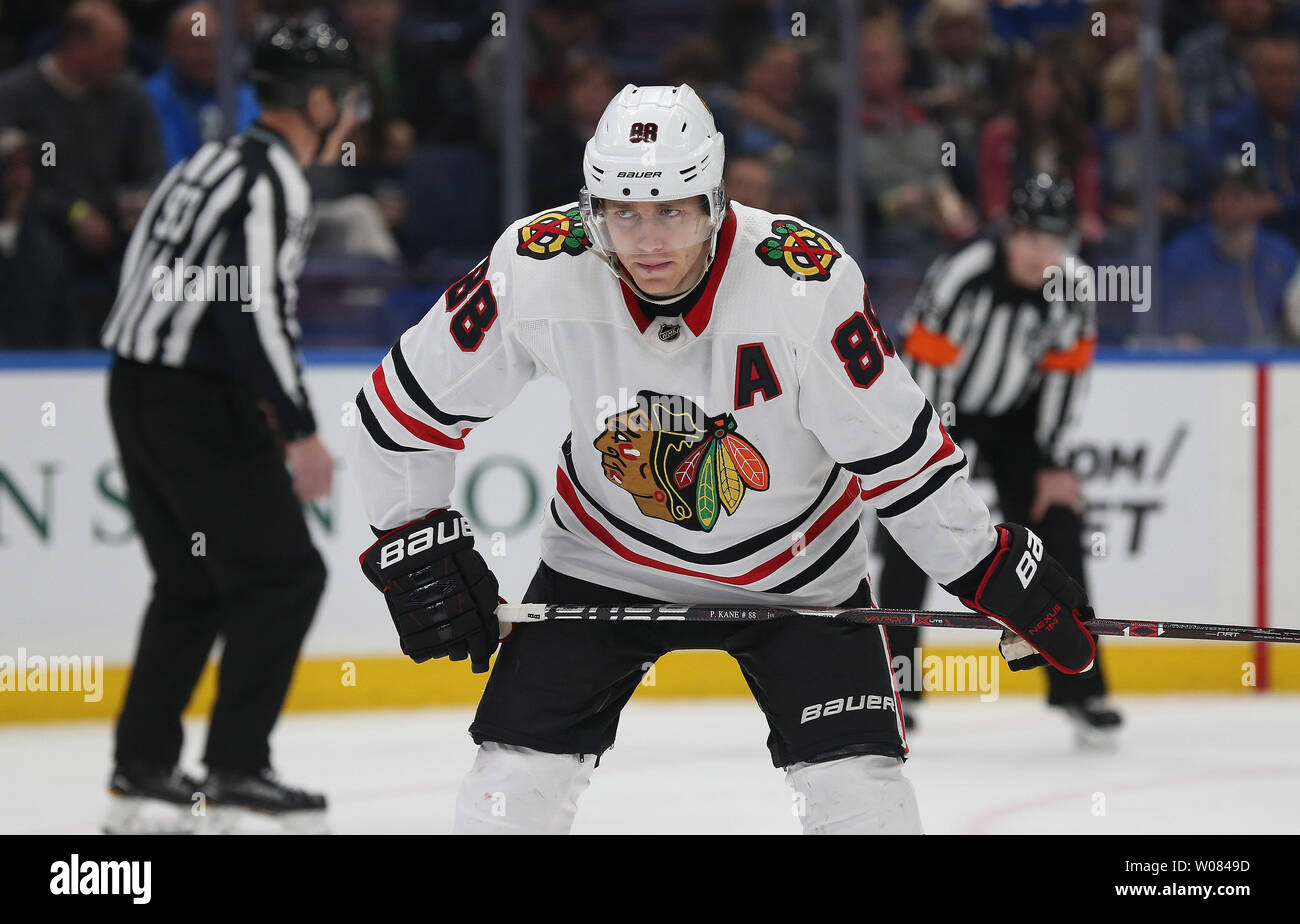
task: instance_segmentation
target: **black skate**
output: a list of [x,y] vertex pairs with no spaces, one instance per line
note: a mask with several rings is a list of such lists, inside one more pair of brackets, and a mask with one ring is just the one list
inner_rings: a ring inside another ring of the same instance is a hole
[[326,801],[324,795],[288,786],[279,781],[270,767],[256,772],[212,771],[199,789],[207,796],[201,833],[217,834],[327,834]]
[[1100,697],[1091,697],[1076,703],[1067,704],[1062,707],[1074,726],[1077,746],[1083,750],[1114,750],[1118,745],[1118,732],[1123,720],[1121,714],[1112,706]]
[[200,788],[198,780],[182,772],[178,768],[136,763],[125,763],[115,766],[109,783],[110,807],[102,827],[104,834],[190,834],[196,831],[199,820],[195,810],[195,797]]

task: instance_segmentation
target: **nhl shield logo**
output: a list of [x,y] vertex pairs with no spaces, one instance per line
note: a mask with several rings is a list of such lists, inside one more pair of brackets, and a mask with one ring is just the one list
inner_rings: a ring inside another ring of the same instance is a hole
[[803,280],[828,280],[832,266],[841,255],[822,233],[791,219],[778,219],[772,222],[773,236],[762,240],[756,248],[756,255],[766,264],[779,267],[793,278]]
[[677,339],[680,334],[681,327],[681,323],[666,323],[661,325],[658,331],[658,338],[663,342],[668,343]]
[[575,207],[565,212],[552,211],[541,214],[519,229],[517,252],[521,255],[543,260],[565,253],[576,256],[581,253],[590,245],[582,222],[579,208]]
[[722,513],[734,515],[749,490],[766,491],[770,482],[769,468],[759,450],[736,432],[737,425],[732,413],[709,415],[686,397],[639,391],[635,406],[605,419],[605,428],[592,444],[601,454],[601,467],[608,481],[632,495],[641,513],[695,531],[711,532]]

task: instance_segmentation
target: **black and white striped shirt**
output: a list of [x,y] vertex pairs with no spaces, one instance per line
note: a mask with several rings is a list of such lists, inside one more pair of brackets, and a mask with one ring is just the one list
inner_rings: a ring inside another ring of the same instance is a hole
[[1026,289],[1009,281],[1004,252],[1000,241],[981,238],[947,257],[940,258],[930,268],[903,326],[903,358],[923,391],[940,411],[949,402],[959,415],[1001,416],[1037,400],[1038,408],[1035,440],[1047,464],[1063,465],[1065,445],[1081,411],[1096,340],[1096,302],[1048,300],[1042,288]]
[[273,407],[286,440],[314,433],[315,423],[304,387],[297,346],[300,330],[296,317],[297,281],[313,229],[310,188],[296,158],[280,136],[259,124],[224,142],[209,142],[170,171],[153,194],[136,227],[123,260],[117,298],[102,333],[102,346],[130,360],[214,373],[244,380]]

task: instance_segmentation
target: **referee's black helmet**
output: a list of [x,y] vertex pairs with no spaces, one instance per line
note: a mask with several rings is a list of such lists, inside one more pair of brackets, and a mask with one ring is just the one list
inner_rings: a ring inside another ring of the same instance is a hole
[[1067,180],[1058,180],[1046,173],[1038,173],[1013,192],[1010,206],[1009,219],[1012,227],[1043,231],[1065,237],[1073,232],[1075,221],[1074,192],[1072,184]]
[[316,85],[325,85],[337,100],[353,86],[361,82],[362,78],[355,52],[350,41],[326,23],[316,23],[311,25],[285,24],[271,30],[258,41],[254,49],[250,77],[256,89],[259,101],[267,107],[299,109],[304,108],[310,90]]

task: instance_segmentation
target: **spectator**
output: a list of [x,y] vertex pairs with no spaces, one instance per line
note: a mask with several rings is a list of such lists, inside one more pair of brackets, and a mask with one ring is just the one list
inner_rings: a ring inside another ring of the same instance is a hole
[[1245,63],[1246,51],[1253,40],[1269,32],[1278,20],[1278,8],[1275,0],[1217,0],[1216,22],[1186,37],[1179,45],[1176,56],[1187,124],[1195,132],[1203,134],[1208,131],[1215,112],[1235,105],[1252,87]]
[[396,168],[405,164],[414,144],[415,132],[409,119],[410,111],[420,109],[419,100],[412,100],[410,95],[423,93],[430,80],[419,45],[402,39],[398,26],[404,6],[399,0],[347,0],[343,7],[345,25],[356,46],[360,61],[368,79],[372,114],[359,140],[358,161]]
[[1096,124],[1100,118],[1102,88],[1099,83],[1107,67],[1117,56],[1136,47],[1138,31],[1141,22],[1139,0],[1097,0],[1094,9],[1080,24],[1068,46],[1068,57],[1073,78],[1083,91],[1084,111],[1089,124]]
[[1213,19],[1218,0],[1180,0],[1176,3],[1163,3],[1161,9],[1161,37],[1165,48],[1169,50],[1178,49],[1185,38],[1205,27],[1206,23]]
[[748,206],[764,210],[793,214],[777,206],[772,169],[766,160],[754,155],[738,155],[726,159],[724,177],[727,198]]
[[869,239],[873,252],[879,255],[906,255],[919,262],[933,257],[943,237],[950,241],[966,240],[978,230],[974,212],[958,193],[941,162],[943,135],[905,90],[906,56],[903,38],[896,24],[886,17],[865,23],[859,37],[859,78],[865,103],[860,118],[862,133],[860,170],[867,203]]
[[[165,161],[168,167],[190,156],[206,141],[223,138],[223,116],[216,92],[220,21],[209,3],[192,3],[179,6],[169,19],[165,45],[165,58],[160,68],[145,84],[152,100],[163,142]],[[252,85],[241,80],[235,87],[236,113],[234,131],[241,132],[254,121],[260,111]]]
[[[829,147],[829,133],[806,114],[831,111],[809,100],[815,93],[802,74],[804,63],[789,43],[767,41],[760,49],[760,56],[746,71],[747,82],[737,91],[719,80],[726,63],[721,45],[710,36],[687,36],[676,42],[665,57],[662,69],[667,85],[689,84],[712,110],[717,128],[726,138],[729,152],[750,162],[747,171],[765,171],[772,198],[770,209],[788,214],[799,214],[816,221],[826,212],[831,199],[833,171],[823,147]],[[801,38],[799,48],[808,53],[808,47]]]
[[[234,71],[241,79],[247,77],[251,67],[251,53],[258,37],[273,30],[278,20],[277,16],[266,9],[266,0],[235,0],[235,19],[236,35]],[[273,5],[276,0],[269,0]]]
[[418,144],[469,144],[475,141],[479,132],[478,102],[470,75],[470,60],[483,35],[492,29],[494,20],[483,15],[481,5],[473,0],[438,0],[431,15],[425,0],[404,5],[404,13],[395,28],[393,68],[396,74],[399,105],[392,111],[412,126]]
[[[721,80],[725,66],[725,55],[720,43],[709,35],[686,35],[675,41],[663,58],[661,68],[666,85],[678,85],[685,83],[698,91],[710,88]],[[709,103],[710,111],[716,107]]]
[[1041,49],[1022,65],[1011,92],[1010,111],[989,121],[981,132],[979,159],[980,202],[986,219],[996,222],[1006,219],[1012,190],[1040,172],[1071,181],[1076,196],[1079,234],[1086,243],[1097,243],[1105,233],[1100,213],[1099,162],[1093,137],[1083,114],[1081,96],[1077,85],[1065,74],[1056,55]]
[[1300,245],[1300,170],[1300,38],[1279,35],[1259,38],[1248,53],[1253,90],[1236,106],[1216,116],[1211,133],[1210,152],[1212,163],[1221,163],[1225,157],[1248,158],[1252,153],[1268,192],[1263,216],[1273,228]]
[[530,146],[530,213],[575,202],[584,183],[582,172],[583,154],[587,140],[594,136],[596,126],[610,99],[616,96],[622,85],[612,65],[603,59],[589,58],[574,61],[568,69],[564,108],[542,117],[539,135],[545,142]]
[[993,30],[1002,40],[1039,46],[1054,38],[1062,37],[1072,30],[1089,15],[1092,0],[1036,0],[1032,2],[1000,0],[989,4]]
[[721,82],[726,63],[723,48],[715,39],[706,35],[687,35],[677,40],[665,55],[661,67],[664,84],[672,86],[687,84],[693,88],[713,113],[716,127],[728,140],[737,134],[733,126],[733,108],[737,91]]
[[[404,115],[411,105],[404,94],[429,91],[417,39],[408,44],[402,37],[401,24],[403,5],[399,0],[343,0],[343,30],[355,49],[363,83],[343,98],[339,121],[324,140],[319,155],[306,172],[313,194],[315,229],[311,244],[311,257],[344,257],[390,265],[370,268],[381,278],[390,278],[392,269],[403,262],[403,254],[396,231],[406,218],[406,200],[400,184],[402,171],[415,145],[415,131]],[[361,272],[358,267],[350,267],[348,272]]]
[[[537,115],[563,105],[565,69],[569,61],[584,54],[593,55],[601,53],[600,40],[604,22],[602,5],[596,0],[539,0],[531,11],[523,51],[527,85],[526,110]],[[470,60],[470,78],[475,95],[480,138],[494,147],[499,142],[502,129],[502,95],[507,44],[504,35],[490,34],[483,39]]]
[[29,139],[17,128],[0,128],[0,348],[58,348],[66,345],[62,299],[64,274],[63,250],[41,214],[32,204],[34,152]]
[[[1104,215],[1108,226],[1107,244],[1130,252],[1134,246],[1139,219],[1140,171],[1143,152],[1138,127],[1139,54],[1134,48],[1116,55],[1105,68],[1101,80],[1102,97],[1101,128],[1098,137],[1103,184]],[[1170,233],[1178,230],[1176,225],[1186,217],[1188,209],[1185,197],[1190,191],[1193,169],[1189,156],[1192,142],[1181,126],[1181,105],[1174,62],[1168,56],[1160,55],[1157,60],[1160,148],[1155,154],[1159,161],[1161,185],[1158,201],[1160,215]]]
[[[125,68],[137,74],[152,74],[162,62],[161,40],[166,21],[176,0],[161,2],[146,0],[108,0],[122,16],[130,36],[125,51]],[[63,15],[72,4],[70,0],[56,0],[52,3],[41,4],[29,1],[22,6],[50,8],[40,16],[44,27],[33,31],[26,39],[23,58],[30,59],[42,56],[54,50],[61,37]],[[6,7],[17,5],[9,2]]]
[[801,61],[794,45],[787,41],[773,41],[765,44],[745,69],[742,86],[733,103],[733,135],[728,137],[729,150],[739,154],[771,154],[782,144],[798,150],[808,146],[813,137],[806,111],[801,110]]
[[1161,329],[1181,347],[1276,343],[1285,333],[1285,316],[1288,285],[1300,264],[1296,249],[1283,237],[1260,227],[1261,201],[1267,197],[1257,169],[1243,165],[1238,156],[1226,159],[1214,182],[1210,205],[1211,218],[1176,237],[1161,254],[1159,300]]
[[52,228],[59,228],[76,291],[74,342],[88,345],[95,342],[97,331],[112,300],[120,247],[163,169],[162,152],[156,121],[146,92],[124,71],[130,31],[120,13],[105,0],[77,0],[63,17],[55,50],[0,77],[0,123],[19,127],[40,144],[41,163],[32,197]]
[[[1010,81],[1010,61],[1005,47],[990,33],[986,6],[979,0],[929,0],[918,22],[916,48],[909,79],[918,103],[943,129],[945,137],[955,141],[959,151],[976,151],[980,125],[993,114],[998,100],[1004,98]],[[958,157],[955,171],[957,187],[965,194],[974,196],[976,175],[974,157]]]
[[390,200],[387,212],[380,199],[389,195],[389,190],[377,187],[374,172],[363,168],[353,149],[345,148],[363,134],[369,113],[363,94],[352,92],[343,97],[340,120],[325,139],[316,162],[306,173],[313,192],[314,232],[311,243],[311,255],[364,258],[390,264],[400,264],[403,256],[389,219],[400,221],[404,216],[399,197],[396,205]]
[[712,5],[710,34],[725,37],[724,52],[726,63],[726,72],[722,78],[732,83],[739,83],[746,69],[769,43],[779,35],[789,35],[787,17],[784,24],[787,28],[778,30],[776,17],[768,0],[720,0]]
[[[356,220],[375,227],[365,236],[384,243],[375,254],[392,263],[399,259],[395,236],[406,217],[407,203],[401,184],[402,175],[415,147],[417,132],[412,120],[420,122],[426,129],[444,120],[440,76],[433,68],[428,43],[401,30],[404,5],[400,0],[348,0],[343,4],[344,26],[355,45],[368,88],[368,111],[358,130],[348,138],[355,144],[354,161],[344,170],[334,165],[312,171],[313,184],[329,217],[321,246],[328,247],[339,238],[339,232],[353,232],[345,223]],[[356,242],[335,244],[337,250],[356,253]],[[333,214],[340,200],[347,200],[341,214]],[[329,183],[323,182],[325,169],[333,174]],[[328,227],[343,221],[343,227]]]

